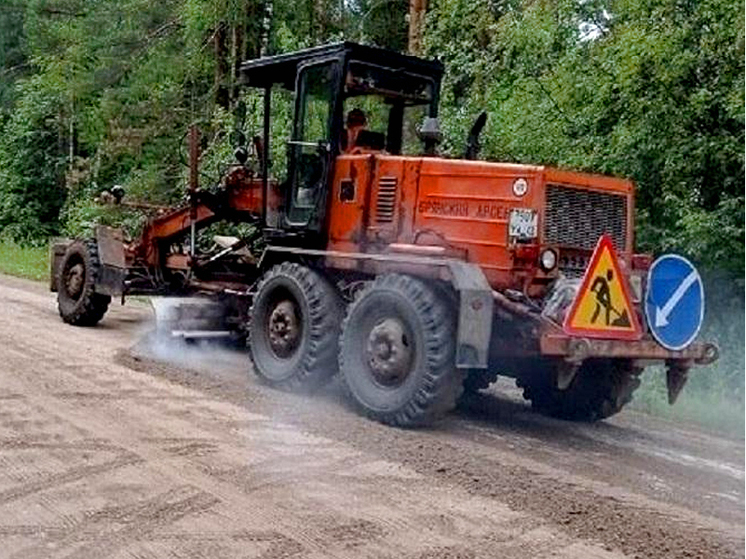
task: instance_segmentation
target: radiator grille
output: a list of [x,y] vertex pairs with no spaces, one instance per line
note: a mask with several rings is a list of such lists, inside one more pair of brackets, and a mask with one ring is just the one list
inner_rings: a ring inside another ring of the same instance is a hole
[[378,187],[378,192],[376,204],[376,222],[381,223],[389,223],[393,221],[396,201],[397,177],[380,177]]
[[626,248],[627,232],[627,198],[623,195],[602,193],[576,189],[553,185],[546,185],[546,209],[544,221],[544,239],[546,243],[581,249],[593,250],[600,236],[605,233],[610,235],[616,249],[621,252]]

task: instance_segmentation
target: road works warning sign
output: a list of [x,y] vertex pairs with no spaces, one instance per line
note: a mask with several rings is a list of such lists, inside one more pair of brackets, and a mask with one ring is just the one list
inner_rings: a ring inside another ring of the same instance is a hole
[[620,270],[619,264],[610,237],[604,234],[599,240],[583,279],[581,286],[565,319],[564,329],[568,334],[581,335],[589,337],[620,339],[639,339],[642,333],[639,322],[632,306],[626,281]]

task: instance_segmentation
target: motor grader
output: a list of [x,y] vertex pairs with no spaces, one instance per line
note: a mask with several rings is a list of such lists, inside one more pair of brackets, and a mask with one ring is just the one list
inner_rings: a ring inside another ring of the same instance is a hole
[[[187,338],[230,336],[245,341],[256,375],[270,386],[301,391],[317,389],[339,372],[352,402],[366,415],[390,425],[407,426],[429,422],[453,407],[463,390],[474,391],[488,386],[499,374],[514,378],[534,407],[553,416],[592,421],[615,414],[629,401],[646,364],[664,364],[671,403],[677,397],[693,364],[709,363],[718,356],[715,345],[695,342],[676,350],[664,349],[650,334],[640,306],[652,257],[633,253],[634,187],[628,180],[538,166],[479,161],[477,157],[483,114],[473,125],[462,160],[436,156],[440,134],[437,119],[442,63],[348,42],[251,60],[240,67],[244,88],[257,88],[263,101],[262,128],[252,147],[238,146],[234,161],[216,187],[200,188],[198,131],[190,131],[190,182],[184,205],[152,215],[139,237],[128,241],[119,229],[97,227],[94,239],[64,241],[53,246],[52,290],[57,291],[59,312],[66,323],[89,327],[101,321],[112,299],[138,295],[181,297],[168,314],[170,334]],[[605,323],[586,331],[567,327],[567,315],[579,295],[595,248],[602,243],[613,256],[617,280],[600,278],[593,321],[602,320],[599,304],[607,305]],[[220,239],[217,250],[198,251],[200,231],[217,222],[253,224],[253,236]],[[284,90],[293,93],[294,115],[288,141],[272,134],[272,96]],[[365,115],[365,124],[351,139],[344,117],[356,108]],[[629,306],[610,322],[613,280]],[[286,163],[280,168],[271,161],[279,146],[285,149]]]

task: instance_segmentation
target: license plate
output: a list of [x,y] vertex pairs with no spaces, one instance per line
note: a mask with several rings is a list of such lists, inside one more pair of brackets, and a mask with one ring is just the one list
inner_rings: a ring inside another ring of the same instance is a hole
[[528,209],[514,209],[510,212],[508,228],[509,237],[523,239],[532,239],[537,237],[538,221],[538,212]]

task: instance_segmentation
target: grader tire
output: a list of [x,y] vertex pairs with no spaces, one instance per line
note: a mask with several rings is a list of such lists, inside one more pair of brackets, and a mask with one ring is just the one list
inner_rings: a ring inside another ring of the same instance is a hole
[[360,293],[350,306],[343,324],[339,354],[340,368],[348,396],[366,416],[386,424],[405,427],[429,423],[453,408],[461,393],[463,376],[455,367],[455,323],[449,306],[443,297],[420,280],[410,276],[393,274],[378,277]]
[[569,387],[559,391],[554,380],[557,363],[534,364],[528,375],[519,380],[519,386],[523,387],[523,397],[531,402],[533,408],[542,413],[557,418],[576,421],[591,422],[605,419],[619,413],[627,403],[631,402],[633,393],[640,384],[639,376],[641,369],[633,367],[630,361],[625,359],[589,359],[583,363]]
[[342,301],[332,285],[318,273],[306,267],[293,263],[283,263],[269,270],[259,284],[250,312],[250,323],[248,345],[256,374],[268,385],[288,391],[303,392],[315,390],[324,384],[338,371],[337,358],[338,343],[343,312]]
[[94,326],[102,319],[108,309],[111,300],[111,296],[95,293],[95,285],[101,266],[96,242],[92,240],[76,240],[69,245],[61,261],[57,279],[58,291],[58,310],[63,321],[69,324],[79,326]]

